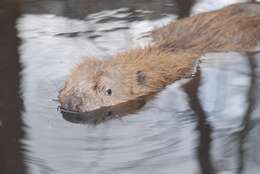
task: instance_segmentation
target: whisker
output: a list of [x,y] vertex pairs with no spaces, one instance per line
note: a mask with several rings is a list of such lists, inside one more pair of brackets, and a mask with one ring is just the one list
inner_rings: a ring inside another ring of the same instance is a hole
[[59,99],[50,99],[55,102],[59,102]]

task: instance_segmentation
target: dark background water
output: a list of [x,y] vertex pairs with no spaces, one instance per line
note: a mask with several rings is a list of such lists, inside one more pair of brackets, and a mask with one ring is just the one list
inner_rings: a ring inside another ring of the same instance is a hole
[[87,124],[86,118],[82,117],[76,120],[66,119],[56,109],[59,104],[54,101],[69,72],[74,65],[91,56],[97,56],[106,59],[127,48],[145,45],[150,41],[149,31],[170,21],[187,16],[197,11],[210,10],[226,5],[225,1],[217,3],[212,1],[170,0],[117,0],[26,0],[22,1],[0,0],[0,53],[0,75],[1,79],[0,92],[0,174],[34,174],[49,173],[53,174],[90,173],[115,174],[142,173],[158,173],[162,174],[175,173],[207,174],[212,173],[242,173],[249,174],[260,173],[260,140],[259,135],[260,129],[259,92],[259,63],[260,57],[258,53],[212,53],[204,55],[202,59],[201,69],[191,81],[185,80],[177,82],[160,93],[137,113],[110,120],[94,126]]

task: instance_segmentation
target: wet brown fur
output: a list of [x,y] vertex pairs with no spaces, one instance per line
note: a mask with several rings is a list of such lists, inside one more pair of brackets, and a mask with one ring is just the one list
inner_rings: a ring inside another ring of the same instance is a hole
[[152,35],[156,44],[167,49],[169,49],[175,52],[178,51],[194,51],[199,53],[203,52],[220,51],[244,51],[254,47],[260,38],[260,3],[242,3],[229,6],[221,10],[199,14],[197,15],[173,22],[161,28],[157,29],[152,32]]
[[[153,43],[147,47],[131,49],[117,55],[113,59],[106,60],[88,59],[74,69],[59,96],[60,102],[63,104],[64,96],[75,95],[83,100],[84,105],[78,110],[83,111],[95,109],[99,107],[117,104],[154,92],[159,91],[167,85],[171,84],[185,74],[191,71],[194,62],[202,54],[206,52],[225,51],[247,51],[256,47],[257,43],[260,39],[260,4],[244,3],[229,6],[221,10],[200,14],[171,23],[161,28],[155,29],[152,33]],[[109,100],[101,95],[105,89],[107,79],[115,80],[114,87],[116,85],[115,96]],[[84,91],[92,91],[98,94],[87,96],[83,95]],[[89,97],[93,99],[85,100]],[[97,98],[101,96],[101,100]]]

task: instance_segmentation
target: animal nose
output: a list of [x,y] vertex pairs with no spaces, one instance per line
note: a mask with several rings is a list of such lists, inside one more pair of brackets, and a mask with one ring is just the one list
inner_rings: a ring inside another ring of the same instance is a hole
[[78,97],[77,96],[69,95],[70,96],[65,96],[62,102],[61,103],[61,107],[66,110],[79,112],[80,110],[79,106],[82,104],[82,100]]

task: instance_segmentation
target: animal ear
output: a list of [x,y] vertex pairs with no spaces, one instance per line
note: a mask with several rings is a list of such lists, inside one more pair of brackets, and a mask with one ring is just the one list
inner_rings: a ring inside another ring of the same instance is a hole
[[136,73],[136,79],[138,83],[138,84],[143,85],[145,84],[146,77],[144,72],[142,70],[138,70]]

